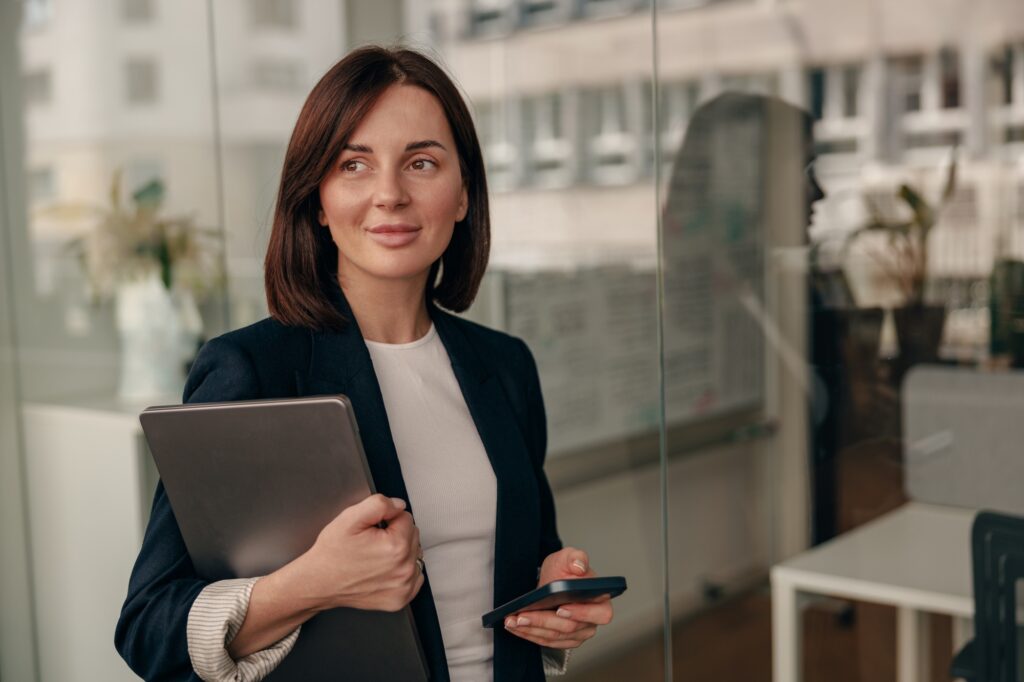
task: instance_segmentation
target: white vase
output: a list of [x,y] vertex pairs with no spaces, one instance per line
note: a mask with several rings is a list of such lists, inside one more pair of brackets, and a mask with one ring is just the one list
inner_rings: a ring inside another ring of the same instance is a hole
[[121,283],[117,288],[115,306],[116,323],[121,342],[121,359],[118,397],[122,402],[141,403],[154,401],[178,402],[184,384],[184,365],[193,351],[201,330],[201,319],[191,292],[168,291],[155,271],[141,278]]

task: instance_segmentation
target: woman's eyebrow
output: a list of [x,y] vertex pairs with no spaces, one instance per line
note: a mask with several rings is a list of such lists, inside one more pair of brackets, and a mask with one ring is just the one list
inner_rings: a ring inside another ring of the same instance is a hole
[[[408,143],[404,149],[407,152],[420,150],[430,148],[438,148],[447,151],[446,147],[436,140],[429,139]],[[366,145],[349,143],[343,146],[344,150],[360,153],[373,153],[372,148]]]
[[410,143],[406,146],[405,151],[416,151],[429,148],[433,148],[435,147],[447,151],[447,149],[439,142],[435,140],[429,139]]

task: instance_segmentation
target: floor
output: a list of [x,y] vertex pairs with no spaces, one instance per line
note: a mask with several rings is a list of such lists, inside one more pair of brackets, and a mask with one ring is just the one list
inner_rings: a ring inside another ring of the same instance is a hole
[[[672,641],[673,679],[680,682],[771,682],[771,603],[766,579],[762,587],[719,604],[674,625]],[[803,613],[804,668],[806,682],[895,682],[895,609],[873,604],[827,600],[813,604]],[[837,522],[840,532],[849,530],[904,503],[901,456],[897,438],[863,440],[843,450],[837,463]],[[663,645],[660,634],[595,670],[580,670],[566,679],[593,682],[654,681],[664,679]],[[951,622],[947,617],[931,617],[932,682],[947,682],[952,650]]]
[[[688,621],[676,624],[673,629],[673,680],[680,682],[771,682],[770,600],[766,589],[736,598]],[[827,601],[810,607],[804,614],[804,669],[806,682],[887,682],[895,680],[895,613],[893,609],[870,604]],[[591,682],[655,681],[663,679],[663,655],[661,639],[640,644],[626,655],[601,667],[569,678]],[[950,624],[947,618],[934,617],[932,621],[933,655],[933,682],[948,682],[949,648],[941,646],[950,642]]]

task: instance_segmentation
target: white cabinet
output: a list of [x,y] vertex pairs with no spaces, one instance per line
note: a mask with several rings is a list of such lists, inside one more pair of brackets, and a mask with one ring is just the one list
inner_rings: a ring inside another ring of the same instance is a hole
[[115,403],[92,400],[89,406],[69,404],[26,404],[23,409],[26,462],[26,482],[34,598],[42,682],[109,681],[137,679],[113,648],[114,629],[127,589],[128,579],[141,542],[156,476],[137,418],[140,408],[119,407]]

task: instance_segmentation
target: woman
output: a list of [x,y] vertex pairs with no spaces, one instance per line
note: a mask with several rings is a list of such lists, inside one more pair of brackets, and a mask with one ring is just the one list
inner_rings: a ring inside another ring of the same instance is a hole
[[145,679],[261,679],[292,649],[302,623],[318,611],[341,606],[394,611],[411,604],[433,680],[542,680],[545,669],[564,667],[565,653],[585,641],[613,616],[610,602],[571,604],[557,610],[516,614],[495,632],[480,627],[480,615],[497,605],[554,579],[593,575],[584,551],[562,547],[556,531],[552,496],[542,469],[547,435],[536,365],[522,341],[455,317],[438,306],[460,313],[472,303],[485,269],[489,245],[488,201],[481,153],[469,113],[452,82],[433,62],[411,50],[370,47],[355,51],[332,68],[313,89],[298,119],[286,155],[264,273],[271,318],[210,341],[199,354],[185,386],[186,403],[344,393],[352,401],[378,494],[338,515],[303,556],[266,577],[209,583],[196,576],[162,486],[158,486],[151,517],[116,632],[117,648],[132,668]]

